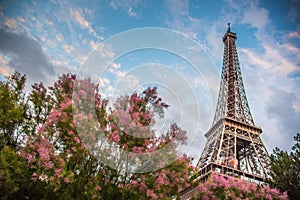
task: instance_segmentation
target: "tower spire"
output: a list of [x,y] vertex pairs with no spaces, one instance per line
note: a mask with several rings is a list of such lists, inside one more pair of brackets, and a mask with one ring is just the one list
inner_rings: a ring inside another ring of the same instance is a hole
[[230,23],[228,23],[228,29],[223,38],[224,48],[223,60],[223,64],[221,78],[218,100],[214,119],[213,124],[217,123],[221,119],[226,118],[230,118],[241,122],[249,124],[255,126],[250,110],[246,96],[242,78],[238,55],[235,42],[237,38],[236,33],[231,32],[230,27]]

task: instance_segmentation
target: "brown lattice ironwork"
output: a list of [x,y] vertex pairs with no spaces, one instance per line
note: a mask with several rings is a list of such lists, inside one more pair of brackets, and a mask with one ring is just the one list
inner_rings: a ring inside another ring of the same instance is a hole
[[197,165],[201,180],[205,181],[209,176],[212,171],[216,171],[222,174],[236,177],[255,182],[262,183],[269,175],[269,162],[268,153],[260,137],[262,129],[256,126],[250,111],[243,83],[239,60],[235,42],[237,38],[236,33],[231,32],[230,27],[228,23],[228,29],[223,38],[224,46],[223,64],[221,78],[219,94],[214,120],[212,126],[205,135],[207,142]]

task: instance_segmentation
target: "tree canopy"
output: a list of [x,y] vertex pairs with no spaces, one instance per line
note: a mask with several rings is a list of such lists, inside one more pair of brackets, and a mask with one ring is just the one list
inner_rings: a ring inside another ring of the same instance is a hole
[[[154,117],[162,117],[168,105],[158,96],[156,88],[149,88],[140,94],[134,93],[128,96],[121,96],[110,108],[107,101],[98,92],[98,88],[89,79],[83,80],[76,80],[76,76],[69,74],[64,74],[56,81],[52,87],[47,88],[41,83],[32,85],[32,91],[25,96],[24,87],[27,78],[15,72],[8,82],[1,82],[1,111],[0,121],[1,129],[0,177],[1,191],[1,199],[22,199],[26,198],[35,199],[89,199],[93,198],[100,199],[168,199],[172,197],[176,198],[182,188],[192,184],[192,177],[195,172],[187,156],[177,154],[175,146],[186,141],[186,133],[175,124],[171,125],[163,135],[157,135],[153,129]],[[163,148],[169,144],[173,144],[164,155],[159,154],[149,159],[151,153]],[[150,169],[166,159],[174,159],[170,164],[163,168]],[[123,159],[121,151],[131,152],[135,154],[127,154],[127,158]]]
[[284,151],[276,147],[273,151],[272,155],[270,156],[271,174],[271,178],[268,183],[273,187],[279,188],[278,189],[283,192],[286,190],[290,199],[298,199],[300,196],[300,133],[297,133],[294,138],[295,143],[290,152]]

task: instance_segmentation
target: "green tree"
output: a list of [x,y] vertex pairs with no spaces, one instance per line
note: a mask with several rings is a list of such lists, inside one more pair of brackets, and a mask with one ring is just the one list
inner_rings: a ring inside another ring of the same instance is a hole
[[26,79],[25,75],[22,75],[16,71],[12,76],[8,77],[8,81],[4,82],[0,81],[0,149],[4,148],[4,146],[9,146],[15,150],[19,145],[18,144],[22,136],[22,132],[21,127],[25,120],[26,116],[26,107],[25,96],[23,91],[25,86]]
[[288,195],[290,199],[298,199],[300,196],[300,133],[297,133],[294,139],[296,143],[292,148],[292,150],[289,154],[287,151],[280,150],[277,146],[273,151],[273,153],[270,157],[271,165],[271,178],[269,181],[270,186],[278,188],[282,192],[287,191]]
[[30,109],[33,101],[29,104],[28,99],[24,93],[24,89],[26,81],[26,76],[22,75],[18,72],[14,72],[12,76],[7,77],[7,81],[1,81],[0,84],[0,191],[0,199],[42,199],[45,197],[53,197],[52,192],[45,189],[45,183],[38,182],[34,182],[31,177],[33,170],[29,168],[27,161],[20,155],[20,150],[24,144],[29,128],[32,130],[32,126],[33,118],[30,117],[34,109]]

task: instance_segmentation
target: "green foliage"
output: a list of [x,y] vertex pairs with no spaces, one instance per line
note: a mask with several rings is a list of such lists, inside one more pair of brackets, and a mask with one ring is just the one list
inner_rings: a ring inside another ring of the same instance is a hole
[[0,151],[0,189],[1,187],[0,199],[26,199],[24,198],[31,199],[54,199],[57,195],[53,192],[45,189],[45,184],[40,182],[33,182],[31,179],[31,170],[28,166],[25,160],[16,153],[11,147],[5,146]]
[[294,138],[296,144],[292,147],[292,151],[289,153],[278,148],[275,148],[272,155],[270,156],[271,166],[271,180],[269,180],[269,184],[273,187],[279,188],[281,192],[287,191],[288,195],[290,199],[295,199],[299,198],[300,194],[300,135],[298,132]]
[[25,119],[26,113],[26,109],[25,96],[23,92],[25,85],[26,78],[25,75],[21,76],[19,72],[16,72],[10,77],[8,82],[0,82],[0,149],[7,145],[15,149],[17,148],[19,140],[21,136],[21,126]]

